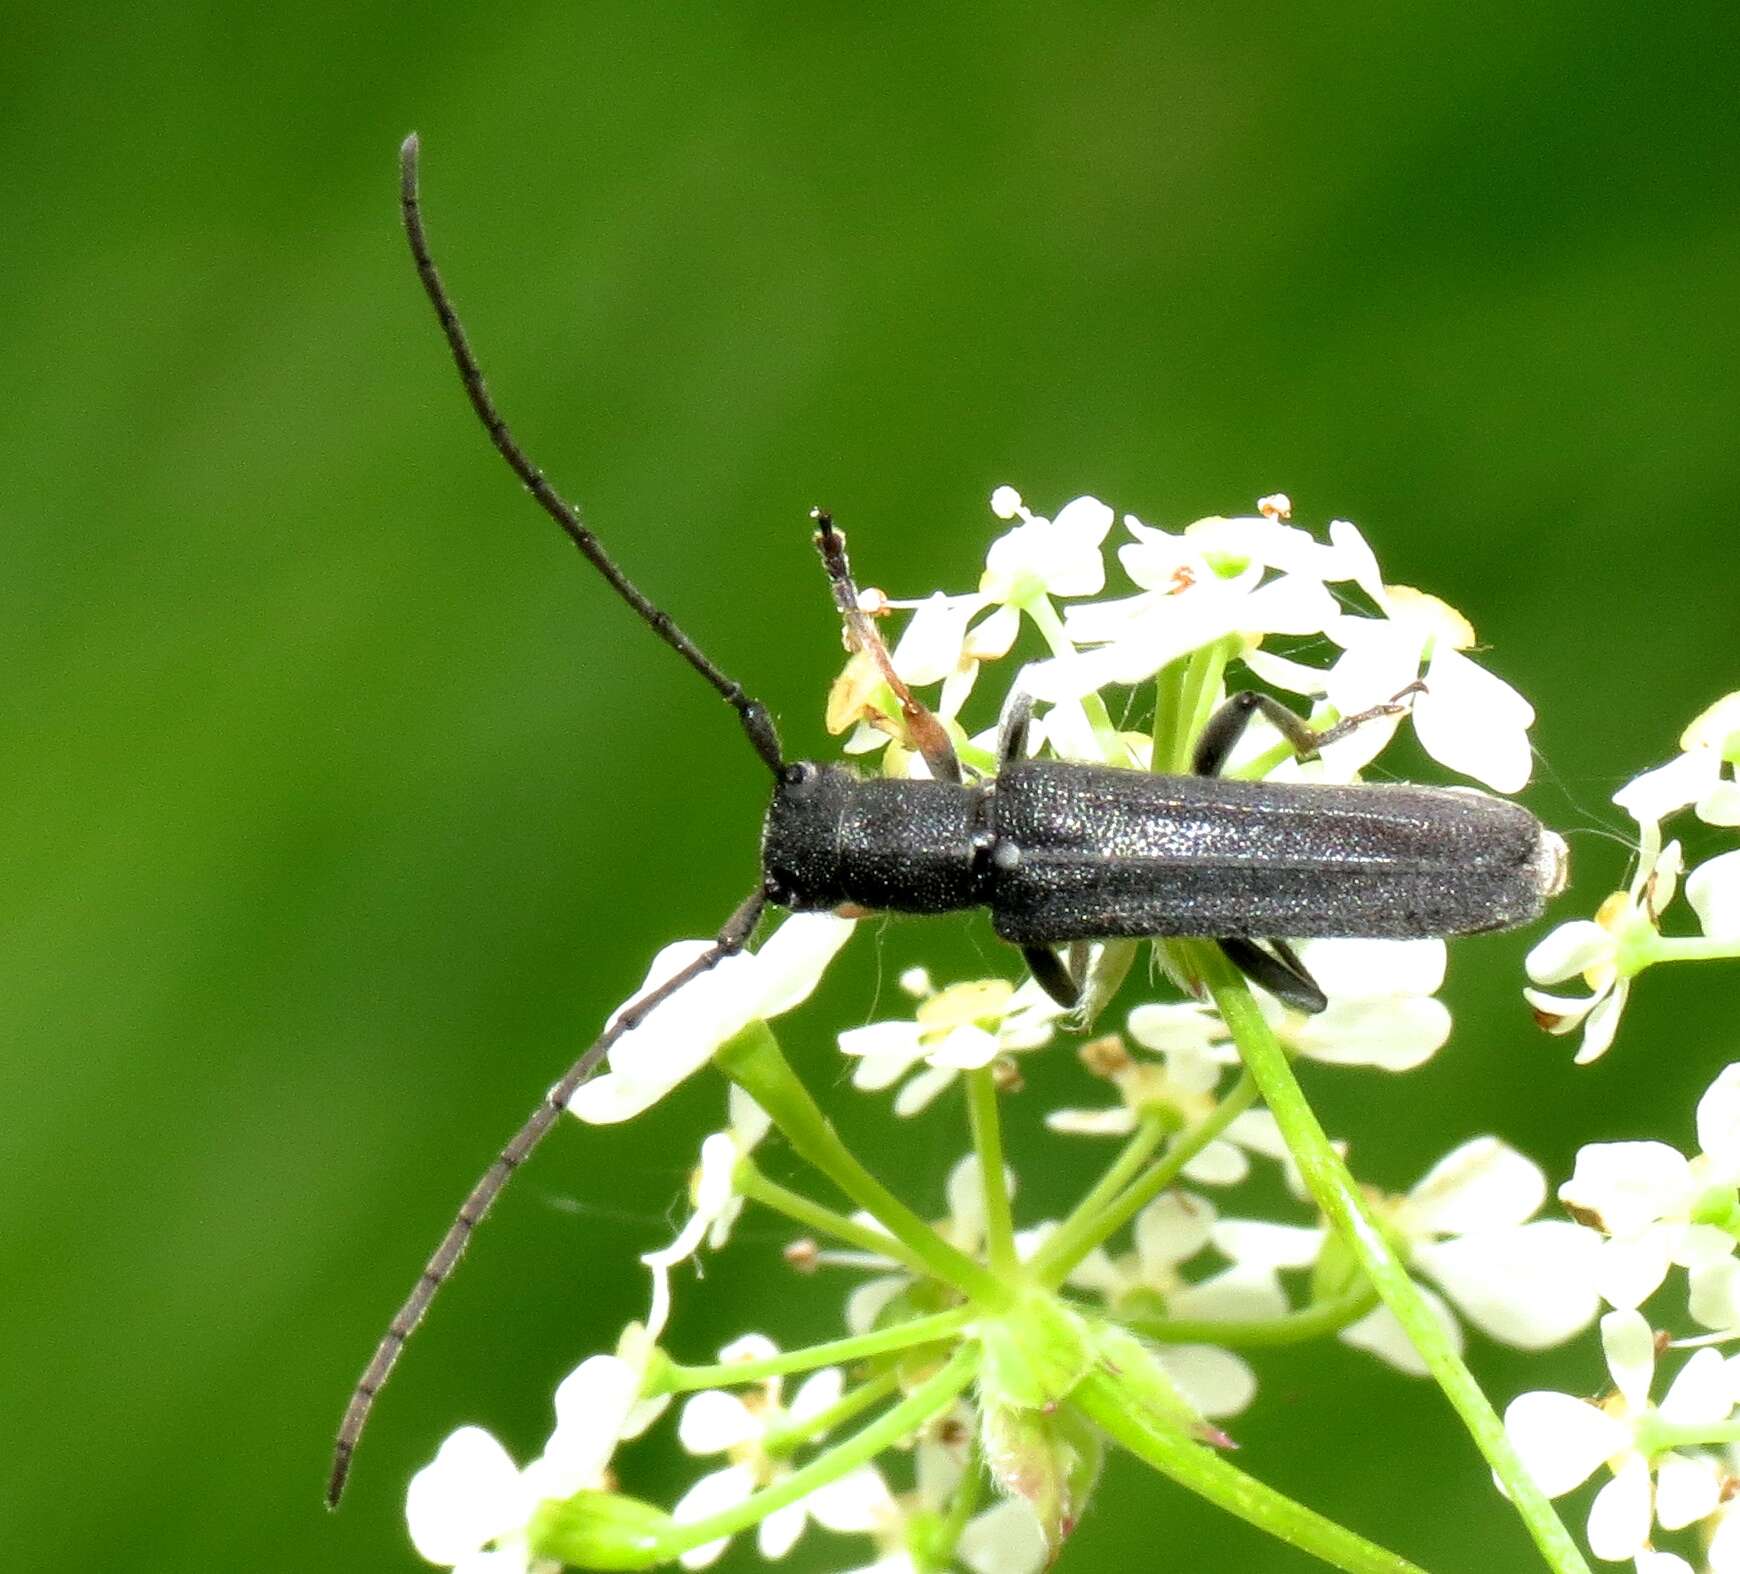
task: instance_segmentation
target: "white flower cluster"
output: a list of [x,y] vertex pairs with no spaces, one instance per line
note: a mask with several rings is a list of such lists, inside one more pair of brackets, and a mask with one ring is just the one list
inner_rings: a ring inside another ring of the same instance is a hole
[[[1722,828],[1740,827],[1740,785],[1734,774],[1740,759],[1740,693],[1729,693],[1696,718],[1682,734],[1679,757],[1630,781],[1613,799],[1639,826],[1639,853],[1630,886],[1607,897],[1592,920],[1576,920],[1555,928],[1532,950],[1525,965],[1536,985],[1558,985],[1580,975],[1590,993],[1582,997],[1564,997],[1536,988],[1523,991],[1542,1025],[1555,1034],[1583,1031],[1577,1062],[1596,1060],[1612,1043],[1635,975],[1656,962],[1740,955],[1740,847],[1709,857],[1688,872],[1680,841],[1663,842],[1662,823],[1690,809],[1700,821]],[[1662,934],[1663,922],[1683,884],[1684,897],[1700,928],[1699,936],[1677,937]]]
[[[1740,1063],[1725,1067],[1701,1098],[1695,1112],[1699,1151],[1689,1158],[1659,1140],[1586,1145],[1558,1196],[1572,1214],[1601,1234],[1594,1281],[1611,1310],[1600,1322],[1612,1389],[1596,1403],[1550,1391],[1525,1392],[1506,1410],[1506,1428],[1538,1484],[1553,1497],[1574,1490],[1604,1465],[1611,1476],[1593,1499],[1586,1533],[1594,1555],[1608,1561],[1635,1560],[1639,1574],[1691,1574],[1692,1563],[1652,1545],[1654,1533],[1702,1528],[1709,1574],[1740,1574],[1740,1521],[1730,1507],[1740,1496],[1740,1475],[1728,1449],[1740,1440],[1740,1356],[1724,1357],[1709,1344],[1740,1338]],[[1681,1342],[1702,1347],[1682,1363],[1658,1404],[1650,1398],[1663,1343],[1638,1307],[1661,1288],[1673,1267],[1685,1268],[1691,1319],[1717,1334]]]
[[[1325,543],[1289,522],[1291,503],[1283,494],[1263,499],[1255,516],[1205,518],[1174,534],[1124,516],[1129,540],[1115,554],[1138,593],[1094,602],[1106,583],[1102,546],[1114,523],[1113,511],[1094,497],[1077,498],[1049,519],[1031,513],[1012,487],[1000,487],[991,499],[994,513],[1018,523],[991,545],[978,591],[905,603],[876,597],[878,610],[909,608],[915,613],[892,652],[895,671],[913,689],[941,684],[936,710],[970,761],[993,758],[995,729],[968,737],[957,720],[983,664],[1011,652],[1024,614],[1049,649],[1049,656],[1024,668],[1014,686],[1049,709],[1034,736],[1059,757],[1146,765],[1146,740],[1097,723],[1084,709],[1105,687],[1141,684],[1181,657],[1221,641],[1234,641],[1249,670],[1274,687],[1351,716],[1424,682],[1409,715],[1422,748],[1446,767],[1501,792],[1515,792],[1529,780],[1532,709],[1519,693],[1466,656],[1477,640],[1467,620],[1434,596],[1383,581],[1374,555],[1355,525],[1334,520]],[[869,660],[859,655],[848,666],[829,706],[832,731],[853,730],[844,747],[851,754],[888,746],[887,774],[921,774],[924,766],[903,736],[897,711]],[[1313,775],[1348,781],[1390,741],[1400,718],[1379,719],[1327,748]],[[1262,648],[1269,635],[1328,642],[1336,657],[1325,667]],[[1370,606],[1353,611],[1346,597],[1352,588],[1364,593]],[[1060,616],[1052,599],[1071,603]]]
[[[911,611],[892,668],[911,689],[937,688],[933,706],[970,769],[995,769],[996,728],[969,734],[960,718],[983,666],[1011,654],[1026,624],[1046,649],[1012,684],[1038,703],[1028,740],[1057,757],[1147,768],[1155,739],[1115,723],[1102,689],[1144,683],[1196,653],[1217,653],[1195,705],[1205,718],[1233,661],[1330,722],[1414,693],[1405,715],[1425,751],[1451,770],[1505,792],[1529,777],[1529,704],[1472,660],[1473,629],[1435,597],[1385,582],[1361,534],[1338,520],[1321,541],[1291,523],[1287,498],[1265,498],[1250,517],[1204,519],[1174,534],[1126,516],[1117,557],[1134,591],[1103,600],[1112,509],[1082,497],[1045,519],[1004,486],[991,506],[1011,527],[992,544],[976,591],[900,604],[866,591],[867,612]],[[1086,1316],[1144,1336],[1185,1417],[1229,1418],[1252,1403],[1257,1383],[1231,1332],[1285,1329],[1310,1313],[1329,1314],[1320,1327],[1412,1373],[1424,1368],[1398,1323],[1338,1258],[1332,1236],[1307,1213],[1283,1221],[1239,1215],[1229,1192],[1271,1161],[1305,1198],[1275,1122],[1245,1085],[1226,1086],[1240,1057],[1219,1014],[1199,999],[1143,1002],[1081,1055],[1108,1100],[1049,1111],[1044,1124],[1066,1136],[1124,1139],[1124,1155],[1078,1213],[1010,1232],[1014,1178],[973,1152],[949,1176],[947,1217],[915,1228],[955,1260],[1061,1294],[1065,1332]],[[838,1435],[935,1375],[935,1360],[852,1367],[788,1361],[759,1333],[734,1342],[680,1407],[677,1437],[689,1454],[715,1460],[660,1522],[693,1529],[680,1563],[703,1568],[748,1529],[765,1559],[782,1558],[809,1525],[870,1542],[854,1574],[916,1574],[963,1566],[982,1574],[1027,1574],[1052,1556],[1072,1517],[994,1459],[984,1384],[892,1441],[895,1464],[856,1458],[826,1479],[808,1474]],[[787,1254],[795,1268],[859,1272],[842,1310],[847,1342],[963,1310],[885,1213],[840,1215],[765,1181],[755,1166],[770,1116],[734,1087],[728,1124],[702,1144],[688,1218],[669,1245],[643,1258],[653,1277],[649,1327],[629,1329],[616,1355],[588,1360],[557,1391],[557,1426],[542,1457],[523,1470],[480,1428],[457,1431],[410,1487],[411,1538],[426,1559],[474,1574],[541,1574],[539,1515],[580,1493],[618,1504],[610,1459],[669,1403],[669,1359],[659,1349],[678,1270],[704,1250],[721,1250],[749,1200],[775,1207],[832,1242],[802,1241]],[[1717,1148],[1700,1121],[1705,1151],[1647,1219],[1621,1210],[1589,1169],[1562,1194],[1580,1222],[1539,1218],[1548,1184],[1533,1162],[1491,1135],[1460,1144],[1407,1193],[1376,1200],[1386,1236],[1443,1295],[1431,1298],[1453,1343],[1462,1339],[1457,1314],[1490,1336],[1528,1349],[1558,1343],[1589,1324],[1614,1281],[1643,1282],[1639,1259],[1706,1264],[1712,1304],[1739,1300],[1697,1230]],[[632,1119],[761,1024],[804,1002],[856,925],[849,917],[793,915],[755,952],[729,958],[669,998],[612,1046],[606,1072],[575,1093],[570,1110],[589,1123]],[[973,978],[939,986],[917,967],[900,978],[910,1011],[838,1034],[854,1087],[892,1093],[895,1114],[917,1118],[963,1080],[971,1097],[1020,1086],[1017,1059],[1051,1043],[1065,1014],[1035,983]],[[1398,1073],[1423,1065],[1449,1037],[1442,941],[1320,941],[1300,947],[1330,1004],[1309,1018],[1261,996],[1268,1025],[1294,1057]],[[898,776],[925,772],[881,667],[856,650],[830,697],[829,723],[848,751]],[[1259,720],[1233,758],[1235,774],[1354,781],[1405,721],[1398,707],[1300,763]],[[704,941],[662,950],[636,996],[689,964]],[[1686,803],[1731,807],[1732,780],[1718,769]],[[1035,1442],[1028,1459],[1073,1459],[1085,1480],[1084,1443]],[[1180,1161],[1140,1198],[1133,1183],[1177,1141]],[[1640,902],[1659,898],[1667,854],[1657,851]],[[1012,1497],[981,1502],[985,1464]],[[1116,983],[1131,960],[1099,956]],[[1202,1421],[1196,1441],[1226,1440]],[[787,1397],[784,1375],[808,1371]]]

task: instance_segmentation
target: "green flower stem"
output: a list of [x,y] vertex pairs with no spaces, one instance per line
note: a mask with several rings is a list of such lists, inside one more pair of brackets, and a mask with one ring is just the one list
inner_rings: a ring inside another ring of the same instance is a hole
[[978,1314],[974,1308],[962,1307],[862,1334],[784,1352],[756,1361],[687,1366],[671,1364],[648,1394],[685,1392],[708,1388],[725,1387],[827,1366],[851,1363],[951,1339],[968,1326]]
[[1083,1218],[1081,1209],[1045,1243],[1029,1264],[1031,1276],[1043,1286],[1056,1290],[1085,1255],[1108,1239],[1177,1179],[1184,1166],[1255,1102],[1259,1085],[1247,1070],[1211,1115],[1178,1135],[1161,1158],[1098,1213]]
[[1298,1165],[1307,1189],[1405,1332],[1494,1471],[1549,1566],[1558,1574],[1588,1574],[1588,1567],[1551,1506],[1522,1465],[1489,1402],[1453,1346],[1444,1327],[1420,1293],[1339,1156],[1330,1145],[1293,1072],[1286,1053],[1258,1009],[1244,980],[1214,947],[1198,942],[1189,946],[1224,1021]]
[[1641,954],[1635,972],[1646,966],[1661,962],[1730,959],[1740,957],[1740,940],[1699,936],[1663,936],[1651,930],[1652,939],[1632,948]]
[[870,1173],[848,1149],[791,1068],[767,1023],[758,1021],[717,1050],[713,1059],[726,1076],[752,1096],[787,1138],[794,1150],[838,1187],[852,1201],[869,1213],[924,1264],[926,1273],[951,1284],[988,1308],[1001,1309],[1011,1303],[1012,1289],[983,1266],[948,1243]]
[[1117,1158],[1033,1256],[1030,1267],[1043,1284],[1049,1282],[1051,1268],[1062,1262],[1064,1276],[1104,1238],[1093,1230],[1099,1216],[1140,1173],[1173,1128],[1167,1112],[1150,1111],[1140,1116],[1138,1125]]
[[[1078,653],[1064,630],[1061,618],[1047,596],[1040,594],[1018,604],[1027,613],[1055,656],[1070,657]],[[1083,696],[1080,702],[1101,749],[1102,755],[1108,762],[1129,758],[1102,696],[1095,692]]]
[[1241,641],[1226,637],[1165,665],[1157,675],[1157,700],[1153,731],[1152,770],[1159,773],[1188,774],[1192,768],[1194,747],[1219,698],[1227,664],[1241,649]]
[[1639,1451],[1652,1456],[1666,1450],[1713,1447],[1740,1442],[1740,1421],[1704,1424],[1677,1424],[1664,1421],[1657,1415],[1643,1417],[1637,1425],[1636,1444]]
[[947,1574],[955,1568],[955,1552],[962,1535],[982,1500],[985,1480],[980,1449],[976,1437],[970,1447],[964,1470],[945,1515],[937,1522],[933,1533],[912,1550],[916,1574]]
[[1154,1316],[1114,1314],[1123,1325],[1155,1343],[1204,1343],[1230,1348],[1275,1347],[1307,1342],[1334,1334],[1358,1321],[1378,1304],[1377,1292],[1363,1283],[1352,1290],[1274,1318],[1233,1320],[1189,1319]]
[[1182,773],[1187,767],[1185,748],[1189,736],[1186,726],[1186,718],[1189,707],[1186,695],[1189,658],[1180,658],[1163,666],[1156,677],[1156,706],[1152,735],[1151,769],[1158,773]]
[[940,1371],[870,1424],[799,1469],[738,1504],[706,1518],[662,1530],[647,1550],[650,1562],[672,1561],[693,1548],[745,1531],[776,1511],[853,1471],[903,1439],[954,1402],[976,1377],[981,1355],[978,1345],[965,1345]]
[[1096,1369],[1079,1383],[1067,1402],[1105,1431],[1114,1441],[1161,1474],[1278,1539],[1351,1574],[1424,1574],[1414,1563],[1384,1549],[1240,1471],[1216,1451],[1181,1434],[1158,1428],[1131,1406],[1114,1375]]
[[895,1393],[900,1386],[901,1374],[896,1365],[844,1393],[833,1405],[802,1420],[788,1422],[770,1430],[761,1445],[770,1456],[788,1453],[809,1440],[823,1436]]
[[1201,648],[1190,656],[1184,694],[1187,709],[1183,713],[1184,728],[1181,741],[1182,756],[1177,768],[1185,773],[1192,769],[1195,744],[1219,703],[1227,662],[1241,647],[1238,639],[1226,638]]
[[981,1172],[986,1221],[987,1254],[991,1270],[1006,1281],[1014,1277],[1018,1269],[1010,1201],[1006,1180],[996,1088],[992,1069],[989,1065],[967,1071],[965,1078],[970,1125]]
[[885,1231],[816,1202],[767,1178],[750,1160],[740,1160],[734,1181],[740,1196],[778,1212],[812,1230],[890,1260],[923,1277],[931,1277],[931,1265]]

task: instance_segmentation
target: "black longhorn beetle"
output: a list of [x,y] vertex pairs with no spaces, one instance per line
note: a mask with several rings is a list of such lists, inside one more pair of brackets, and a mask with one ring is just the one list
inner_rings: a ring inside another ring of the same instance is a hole
[[928,915],[987,907],[997,935],[1019,946],[1036,978],[1061,1004],[1074,1005],[1080,987],[1052,946],[1123,937],[1195,936],[1214,940],[1245,974],[1292,1007],[1315,1013],[1327,1002],[1285,937],[1427,937],[1498,929],[1530,921],[1565,883],[1565,844],[1518,804],[1462,789],[1237,781],[1217,775],[1249,720],[1260,712],[1305,756],[1374,716],[1399,712],[1403,696],[1318,731],[1268,695],[1237,692],[1212,717],[1196,746],[1191,776],[1026,758],[1028,705],[1017,700],[1005,718],[995,779],[966,783],[942,725],[902,685],[856,594],[840,530],[818,509],[816,539],[851,645],[879,661],[933,779],[862,779],[838,765],[786,761],[771,715],[635,587],[518,445],[495,406],[429,251],[419,205],[417,136],[401,147],[401,207],[411,253],[473,408],[508,466],[620,597],[730,705],[775,784],[761,839],[761,879],[703,952],[667,981],[632,1001],[549,1092],[474,1187],[376,1349],[353,1393],[336,1440],[326,1500],[336,1507],[371,1406],[406,1342],[502,1189],[618,1039],[685,984],[746,946],[767,906],[818,911],[841,907]]

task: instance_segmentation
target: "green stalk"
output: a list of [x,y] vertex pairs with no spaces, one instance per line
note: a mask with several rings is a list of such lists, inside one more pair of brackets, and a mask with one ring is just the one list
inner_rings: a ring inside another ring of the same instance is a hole
[[1068,1403],[1106,1432],[1112,1439],[1156,1471],[1278,1539],[1351,1574],[1424,1574],[1415,1564],[1371,1542],[1237,1469],[1218,1452],[1179,1433],[1158,1428],[1132,1406],[1113,1375],[1097,1369],[1079,1383]]
[[954,1553],[962,1535],[982,1500],[985,1481],[980,1446],[975,1438],[969,1450],[965,1468],[947,1512],[940,1522],[935,1535],[917,1558],[919,1574],[944,1574],[954,1568]]
[[794,1150],[907,1247],[930,1275],[951,1284],[986,1307],[1003,1310],[1012,1300],[1012,1289],[980,1264],[951,1245],[880,1182],[852,1155],[789,1065],[766,1022],[752,1024],[716,1052],[713,1060],[729,1079],[749,1093],[784,1134]]
[[756,1361],[685,1366],[672,1363],[661,1375],[657,1386],[645,1397],[664,1392],[677,1393],[728,1386],[830,1366],[847,1364],[951,1339],[969,1325],[978,1313],[972,1308],[963,1307],[861,1334],[785,1352]]
[[1185,769],[1183,750],[1188,734],[1186,720],[1189,708],[1186,697],[1188,658],[1180,658],[1162,667],[1156,678],[1156,707],[1152,736],[1151,769],[1157,773],[1179,773]]
[[869,1379],[845,1393],[832,1405],[800,1421],[790,1422],[770,1430],[763,1440],[762,1446],[769,1455],[785,1454],[814,1438],[821,1437],[892,1395],[900,1386],[901,1374],[897,1365]]
[[977,1373],[981,1352],[975,1344],[960,1348],[950,1362],[915,1391],[856,1434],[822,1453],[809,1463],[742,1502],[703,1519],[662,1529],[645,1550],[649,1563],[673,1561],[689,1550],[746,1530],[783,1507],[844,1476],[902,1440],[948,1406],[969,1386]]
[[1176,1181],[1184,1166],[1256,1101],[1257,1084],[1247,1071],[1210,1116],[1177,1136],[1163,1157],[1098,1213],[1085,1216],[1081,1209],[1051,1237],[1029,1263],[1030,1274],[1039,1284],[1055,1290],[1091,1250],[1111,1237],[1151,1201]]
[[1093,1238],[1093,1226],[1099,1214],[1134,1180],[1171,1129],[1165,1114],[1151,1111],[1140,1116],[1138,1126],[1112,1164],[1033,1256],[1030,1267],[1038,1276],[1061,1260],[1065,1263],[1064,1276],[1105,1237]]
[[967,1071],[965,1077],[970,1125],[981,1174],[986,1223],[987,1254],[991,1271],[1006,1281],[1013,1281],[1018,1271],[1010,1201],[1006,1178],[996,1089],[993,1069],[989,1065]]
[[1189,947],[1251,1076],[1255,1079],[1311,1194],[1386,1305],[1395,1316],[1497,1476],[1546,1561],[1557,1574],[1589,1574],[1588,1567],[1548,1501],[1530,1477],[1505,1434],[1502,1423],[1450,1341],[1447,1332],[1416,1287],[1363,1196],[1324,1133],[1295,1076],[1286,1053],[1258,1009],[1244,980],[1215,947],[1193,941]]
[[1191,1319],[1112,1312],[1117,1321],[1152,1342],[1167,1344],[1211,1344],[1227,1348],[1254,1348],[1277,1347],[1307,1342],[1339,1332],[1369,1313],[1378,1303],[1377,1293],[1364,1283],[1347,1292],[1273,1318],[1228,1320]]
[[[1078,654],[1063,628],[1061,619],[1047,596],[1041,594],[1021,604],[1021,610],[1027,613],[1055,656],[1066,657]],[[1102,696],[1096,692],[1082,696],[1080,702],[1101,749],[1102,757],[1109,762],[1115,763],[1128,758]]]
[[885,1231],[816,1202],[767,1178],[748,1158],[740,1161],[736,1176],[736,1189],[745,1199],[763,1205],[811,1229],[875,1255],[885,1257],[918,1276],[929,1277],[932,1270],[927,1262]]
[[1641,966],[1662,962],[1677,961],[1731,959],[1740,957],[1740,941],[1730,938],[1695,936],[1664,936],[1655,933],[1646,945],[1636,947],[1643,955]]

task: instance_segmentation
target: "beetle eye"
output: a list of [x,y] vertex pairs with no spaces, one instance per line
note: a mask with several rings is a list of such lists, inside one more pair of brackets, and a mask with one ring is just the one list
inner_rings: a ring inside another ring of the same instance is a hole
[[812,762],[805,761],[792,764],[787,767],[784,774],[784,784],[787,790],[797,796],[808,796],[815,788],[820,778],[820,771],[817,765]]

